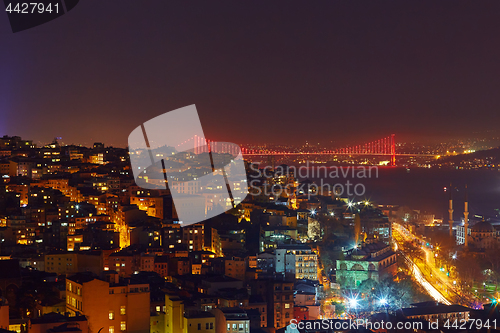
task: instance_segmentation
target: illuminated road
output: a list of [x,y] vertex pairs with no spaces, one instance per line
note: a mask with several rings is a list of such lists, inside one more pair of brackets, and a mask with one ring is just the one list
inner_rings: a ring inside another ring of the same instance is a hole
[[409,259],[407,255],[401,252],[409,266],[412,268],[412,272],[416,280],[426,291],[433,299],[439,302],[448,305],[453,304],[443,296],[429,281],[425,278],[420,269],[411,259]]
[[[425,290],[433,299],[439,302],[447,305],[451,305],[453,303],[447,299],[439,290],[435,288],[433,284],[430,283],[424,275],[421,270],[416,263],[411,260],[408,255],[407,255],[402,251],[400,251],[408,265],[412,269],[412,273],[415,279]],[[398,248],[404,249],[404,245],[399,243],[397,240],[398,237],[393,237],[398,243]],[[403,235],[399,231],[397,227],[393,228],[393,232],[397,232],[397,235]]]
[[[435,265],[435,254],[432,250],[425,246],[421,246],[420,248],[425,254],[425,258],[426,268],[428,269],[432,276],[439,280],[442,285],[447,287],[446,293],[451,293],[455,295],[453,296],[458,296],[458,294],[453,283],[452,279],[448,276]],[[402,235],[405,240],[410,241],[416,241],[421,244],[425,243],[420,238],[413,234],[409,232],[398,224],[394,224],[398,230]]]
[[426,247],[422,247],[422,250],[425,252],[427,265],[432,270],[432,274],[437,277],[439,277],[440,281],[445,284],[447,288],[455,293],[456,293],[455,288],[452,283],[452,281],[444,272],[439,269],[434,265],[433,266],[434,256],[430,249]]
[[[455,285],[455,281],[442,271],[435,265],[435,254],[432,250],[425,246],[418,247],[424,252],[425,257],[423,262],[418,264],[421,272],[430,274],[430,278],[428,275],[426,279],[435,285],[437,290],[448,299],[453,301],[453,303],[469,306],[478,302],[481,302],[481,299],[476,299],[474,296],[462,291]],[[393,230],[397,231],[397,234],[406,242],[417,241],[420,245],[425,242],[417,236],[411,233],[399,224],[395,223],[393,226]]]

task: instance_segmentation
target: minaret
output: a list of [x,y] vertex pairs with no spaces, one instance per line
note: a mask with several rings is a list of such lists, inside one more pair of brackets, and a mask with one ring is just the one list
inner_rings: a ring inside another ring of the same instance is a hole
[[465,194],[464,213],[464,243],[465,247],[468,247],[468,214],[469,216],[468,207],[468,203],[467,188],[467,184],[465,187]]
[[450,237],[453,237],[453,209],[452,190],[452,185],[450,182],[450,187],[449,206],[449,211],[448,209],[449,215],[449,233]]
[[355,236],[354,234],[355,240],[355,246],[359,246],[359,242],[361,231],[361,225],[360,218],[359,214],[356,214],[355,217],[355,223],[354,230]]

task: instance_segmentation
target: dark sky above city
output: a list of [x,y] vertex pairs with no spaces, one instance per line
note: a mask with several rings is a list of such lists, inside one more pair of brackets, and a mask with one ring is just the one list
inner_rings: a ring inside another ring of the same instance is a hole
[[395,133],[400,140],[481,135],[487,130],[496,130],[500,119],[500,1],[495,1],[223,1],[167,1],[83,0],[69,13],[49,23],[15,34],[11,32],[6,14],[0,12],[0,133],[46,142],[59,135],[65,143],[90,144],[97,140],[109,145],[126,146],[129,133],[141,123],[165,112],[196,103],[206,136],[214,140],[241,143],[320,143],[325,144],[361,143]]

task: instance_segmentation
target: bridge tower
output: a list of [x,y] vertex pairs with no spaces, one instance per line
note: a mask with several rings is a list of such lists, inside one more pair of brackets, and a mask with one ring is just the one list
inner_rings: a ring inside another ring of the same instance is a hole
[[270,156],[269,154],[268,161],[268,165],[271,166],[273,171],[275,170],[275,156],[271,154]]
[[395,134],[391,134],[390,141],[390,145],[391,163],[389,163],[393,166],[397,165],[396,164],[395,146]]

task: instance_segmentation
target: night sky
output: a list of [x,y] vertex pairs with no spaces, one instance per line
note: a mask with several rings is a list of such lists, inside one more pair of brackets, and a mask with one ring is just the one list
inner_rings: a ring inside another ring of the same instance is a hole
[[206,135],[213,140],[241,143],[285,143],[301,144],[306,141],[325,144],[360,143],[395,133],[400,140],[468,136],[497,128],[500,120],[500,1],[271,1],[168,1],[82,0],[78,6],[64,16],[41,26],[15,34],[11,32],[6,14],[0,11],[0,134],[16,135],[46,143],[59,135],[66,144],[100,141],[108,145],[126,146],[129,133],[140,124],[162,113],[196,103]]

